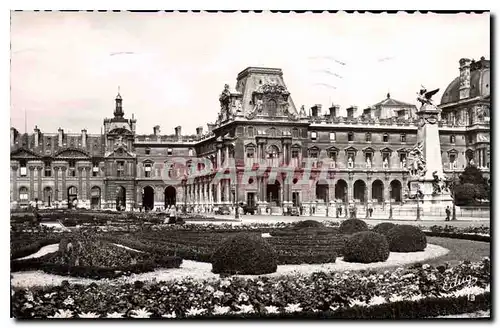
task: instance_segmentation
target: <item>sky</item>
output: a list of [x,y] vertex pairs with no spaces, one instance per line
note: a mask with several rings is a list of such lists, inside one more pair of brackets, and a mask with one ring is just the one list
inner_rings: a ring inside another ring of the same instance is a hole
[[11,12],[11,125],[24,133],[26,112],[28,132],[32,133],[36,124],[43,132],[56,132],[60,126],[67,132],[78,133],[85,127],[89,133],[100,133],[104,117],[112,117],[115,97],[119,86],[126,118],[133,116],[137,119],[137,133],[153,133],[153,126],[160,125],[162,134],[174,134],[174,126],[181,125],[183,134],[194,134],[196,127],[215,121],[220,107],[218,98],[226,82],[234,89],[237,74],[248,66],[281,67],[286,85],[297,108],[321,104],[325,113],[332,103],[340,105],[344,115],[346,107],[354,105],[361,109],[385,99],[389,91],[393,99],[416,104],[416,94],[422,84],[428,89],[441,88],[434,98],[438,103],[445,88],[459,73],[459,58],[478,59],[482,56],[490,58],[490,14],[329,14],[280,14],[142,13],[105,13]]

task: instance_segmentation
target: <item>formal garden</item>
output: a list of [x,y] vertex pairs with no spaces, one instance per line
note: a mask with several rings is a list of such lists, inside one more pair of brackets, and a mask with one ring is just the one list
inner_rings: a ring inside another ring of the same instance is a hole
[[49,211],[36,213],[12,213],[11,218],[11,254],[12,316],[21,319],[44,318],[162,318],[166,319],[275,318],[330,318],[381,319],[432,318],[489,311],[491,306],[490,279],[490,228],[485,226],[457,227],[450,225],[423,226],[385,222],[373,226],[368,220],[319,221],[309,220],[286,223],[258,223],[234,225],[230,222],[212,222],[206,217],[186,216],[175,219],[156,214],[79,211]]

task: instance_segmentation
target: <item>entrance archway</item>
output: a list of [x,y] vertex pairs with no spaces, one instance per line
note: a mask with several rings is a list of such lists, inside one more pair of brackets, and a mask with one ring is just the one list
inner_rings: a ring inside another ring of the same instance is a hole
[[73,208],[76,204],[76,203],[78,196],[78,192],[76,187],[72,186],[70,186],[67,190],[68,208]]
[[50,207],[52,203],[52,190],[50,187],[46,187],[44,188],[43,197],[44,205],[48,207]]
[[393,180],[390,184],[391,189],[390,196],[392,200],[393,198],[395,202],[401,202],[402,197],[401,194],[402,189],[401,182],[398,180]]
[[340,200],[343,202],[347,202],[347,194],[348,188],[347,184],[345,180],[339,179],[341,180],[338,180],[335,186],[335,198],[336,200]]
[[325,181],[318,181],[316,185],[316,200],[321,202],[328,203],[329,201],[329,186],[327,182]]
[[91,188],[91,208],[94,209],[99,209],[100,207],[101,190],[99,187],[95,186]]
[[175,187],[171,186],[167,186],[164,191],[164,202],[165,208],[168,208],[176,205],[176,191]]
[[143,190],[143,201],[142,201],[145,212],[146,211],[152,210],[154,207],[154,189],[150,186],[145,186]]
[[357,180],[354,184],[354,199],[357,200],[358,200],[363,203],[366,201],[365,195],[366,191],[366,186],[365,182],[361,180]]
[[279,182],[275,180],[274,184],[267,184],[267,202],[272,206],[280,206],[280,189],[281,187]]
[[379,203],[382,203],[384,200],[384,185],[382,181],[377,179],[372,184],[372,199]]
[[118,186],[116,190],[116,209],[120,211],[124,211],[126,208],[126,191],[125,187],[121,186]]

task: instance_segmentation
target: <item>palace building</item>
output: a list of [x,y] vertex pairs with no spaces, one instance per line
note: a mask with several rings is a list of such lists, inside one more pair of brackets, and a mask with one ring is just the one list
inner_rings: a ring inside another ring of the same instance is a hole
[[[281,69],[249,67],[238,74],[234,91],[226,84],[220,96],[220,108],[216,122],[205,131],[200,127],[191,135],[184,135],[179,125],[171,135],[160,134],[160,126],[155,126],[151,135],[136,134],[136,120],[125,116],[126,108],[120,94],[116,96],[113,117],[104,119],[102,134],[89,134],[84,130],[77,134],[65,133],[62,127],[55,133],[46,133],[35,126],[34,133],[22,134],[11,127],[11,208],[37,204],[39,208],[49,207],[64,208],[73,206],[102,209],[167,208],[173,205],[188,205],[202,211],[214,206],[244,203],[278,215],[288,206],[304,206],[306,213],[313,207],[316,215],[322,215],[340,205],[357,204],[362,212],[366,206],[383,207],[390,201],[393,206],[404,205],[408,196],[408,172],[406,160],[409,152],[417,142],[417,109],[415,105],[393,99],[390,93],[381,101],[366,109],[347,108],[345,118],[339,115],[339,106],[323,107],[319,104],[297,108],[286,85]],[[490,139],[489,121],[490,105],[490,60],[460,59],[459,74],[445,90],[440,103],[439,141],[441,145],[444,173],[449,175],[463,171],[466,165],[475,164],[489,177]]]

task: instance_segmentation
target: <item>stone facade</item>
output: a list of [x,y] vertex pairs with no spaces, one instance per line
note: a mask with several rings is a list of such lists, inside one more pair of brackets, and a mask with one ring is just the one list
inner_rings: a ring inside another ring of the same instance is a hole
[[[280,69],[248,67],[238,75],[235,91],[226,85],[220,95],[220,110],[216,122],[208,125],[206,133],[200,126],[194,135],[183,135],[180,127],[175,128],[175,134],[161,135],[159,126],[155,126],[151,135],[136,135],[136,120],[124,118],[121,95],[116,96],[114,117],[104,120],[103,133],[91,136],[84,130],[79,134],[65,134],[61,128],[57,134],[45,133],[36,128],[33,134],[20,134],[11,127],[11,203],[13,207],[24,206],[37,201],[39,207],[71,207],[131,209],[141,207],[148,209],[167,208],[172,205],[187,205],[202,211],[221,205],[231,206],[237,201],[257,206],[263,212],[279,214],[290,205],[301,206],[306,214],[322,215],[335,213],[340,205],[345,209],[348,204],[358,204],[358,216],[369,206],[403,205],[409,196],[407,161],[409,150],[417,143],[418,120],[415,105],[397,101],[388,94],[384,100],[358,113],[355,107],[347,108],[347,117],[339,117],[339,106],[332,105],[325,113],[321,105],[296,108]],[[489,123],[473,119],[468,121],[439,121],[439,137],[442,151],[441,158],[445,174],[462,171],[470,162],[469,154],[489,174]],[[444,104],[442,114],[465,107],[472,109],[489,107],[489,97],[471,101],[465,99],[455,105]],[[480,150],[479,144],[488,146],[488,159]],[[476,138],[469,138],[473,130]]]

